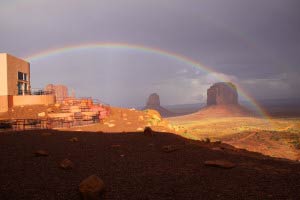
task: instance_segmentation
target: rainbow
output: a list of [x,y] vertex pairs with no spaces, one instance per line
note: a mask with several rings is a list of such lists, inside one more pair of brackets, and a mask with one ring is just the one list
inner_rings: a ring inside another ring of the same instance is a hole
[[[75,52],[101,48],[114,49],[134,50],[138,51],[152,54],[170,58],[186,64],[192,67],[202,71],[206,73],[212,73],[214,77],[221,81],[226,82],[230,82],[230,79],[224,75],[219,73],[211,68],[199,62],[187,57],[183,55],[178,54],[174,52],[168,51],[162,49],[135,44],[121,43],[104,42],[102,43],[87,43],[74,45],[64,46],[64,47],[49,49],[26,57],[24,58],[30,62],[32,62],[58,55],[71,52]],[[237,85],[238,90],[240,95],[242,95],[245,99],[249,101],[257,113],[266,119],[270,118],[269,114],[257,103],[255,99],[250,96],[241,86]]]

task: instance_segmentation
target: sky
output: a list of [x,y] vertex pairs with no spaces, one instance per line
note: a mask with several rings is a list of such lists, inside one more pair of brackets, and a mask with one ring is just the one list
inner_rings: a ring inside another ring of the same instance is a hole
[[0,52],[5,52],[24,59],[41,52],[53,49],[86,44],[111,43],[124,43],[160,49],[187,57],[208,67],[215,73],[204,71],[185,62],[164,55],[142,51],[138,49],[114,48],[107,48],[79,49],[31,60],[31,76],[32,88],[43,88],[47,83],[64,84],[74,91],[78,97],[94,97],[112,105],[123,106],[139,106],[144,105],[148,96],[154,92],[159,93],[163,105],[197,103],[206,102],[206,89],[215,82],[224,81],[221,77],[225,77],[240,87],[255,99],[300,98],[299,80],[300,70],[300,0],[135,0],[0,0]]

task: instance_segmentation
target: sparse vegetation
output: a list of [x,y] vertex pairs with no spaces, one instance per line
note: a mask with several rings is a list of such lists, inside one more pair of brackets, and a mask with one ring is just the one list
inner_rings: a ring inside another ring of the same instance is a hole
[[197,139],[205,142],[207,137],[212,141],[219,140],[237,147],[247,149],[247,150],[260,152],[267,155],[292,159],[297,159],[298,155],[298,151],[300,148],[300,118],[277,118],[268,120],[266,119],[251,117],[239,117],[217,118],[204,118],[200,120],[185,120],[179,117],[178,118],[169,119],[173,126],[178,126],[183,128],[180,130],[186,130],[182,136],[192,139]]

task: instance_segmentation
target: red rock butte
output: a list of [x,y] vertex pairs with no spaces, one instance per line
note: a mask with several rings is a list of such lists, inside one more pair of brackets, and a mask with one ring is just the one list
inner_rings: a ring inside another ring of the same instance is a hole
[[160,98],[158,94],[156,93],[152,93],[148,98],[146,105],[143,110],[150,109],[151,109],[155,110],[159,112],[161,116],[166,117],[174,116],[175,114],[168,110],[164,108],[160,105]]
[[216,83],[207,90],[207,106],[216,105],[238,105],[238,93],[236,87],[233,83],[227,82],[228,83],[222,82],[218,83]]

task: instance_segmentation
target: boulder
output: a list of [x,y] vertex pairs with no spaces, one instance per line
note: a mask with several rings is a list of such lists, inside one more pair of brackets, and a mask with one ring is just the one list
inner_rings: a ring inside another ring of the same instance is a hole
[[103,180],[101,179],[96,175],[92,175],[82,181],[79,186],[79,191],[82,199],[85,200],[99,200],[101,196],[100,196],[101,194],[104,190],[105,186]]
[[233,83],[227,82],[219,82],[221,83],[216,83],[207,90],[207,106],[216,105],[238,105],[238,93],[236,87]]

